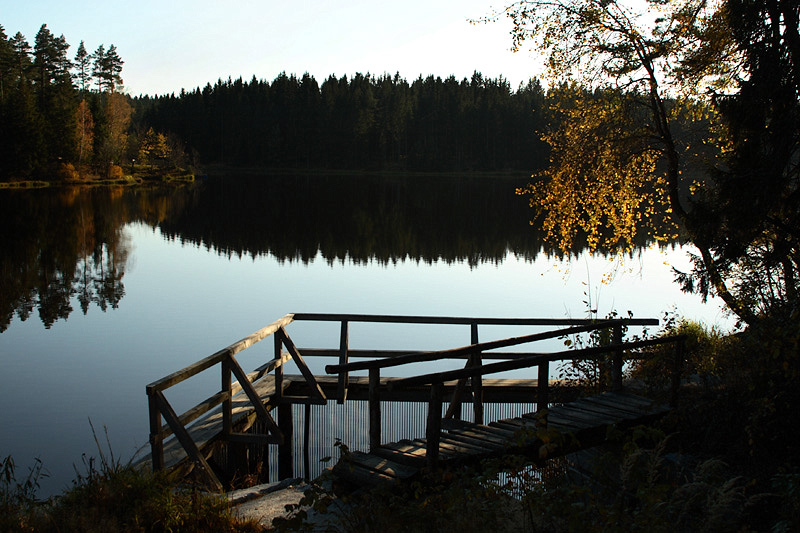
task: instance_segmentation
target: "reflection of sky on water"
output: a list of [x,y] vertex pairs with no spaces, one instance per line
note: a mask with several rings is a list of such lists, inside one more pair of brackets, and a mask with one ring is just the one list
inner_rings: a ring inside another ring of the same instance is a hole
[[[38,456],[53,476],[43,481],[43,496],[66,486],[73,477],[72,463],[80,465],[81,453],[97,455],[87,418],[91,420],[104,443],[103,426],[107,426],[113,452],[124,459],[147,442],[146,384],[227,346],[289,312],[318,312],[493,317],[585,318],[589,293],[601,317],[614,310],[625,316],[630,309],[636,317],[660,317],[675,306],[684,316],[728,328],[733,322],[721,314],[717,300],[703,306],[697,296],[681,294],[665,261],[686,264],[681,251],[646,250],[634,259],[614,260],[583,255],[568,266],[543,257],[533,265],[510,256],[499,264],[468,265],[407,261],[392,265],[329,264],[320,257],[310,263],[280,263],[272,257],[228,258],[198,247],[166,241],[148,225],[133,225],[126,228],[133,248],[124,279],[126,294],[118,309],[104,313],[92,307],[86,316],[77,313],[46,330],[35,317],[21,323],[17,318],[0,337],[0,364],[7,379],[0,400],[11,408],[0,411],[0,455],[12,454],[22,471]],[[437,349],[463,345],[469,342],[469,328],[464,326],[401,326],[353,324],[349,339],[352,348]],[[200,375],[183,388],[167,392],[179,413],[210,395],[220,376],[212,370]],[[292,324],[288,330],[300,347],[338,347],[338,325],[310,324]],[[248,371],[273,355],[271,341],[244,351],[238,359]],[[481,341],[528,333],[531,329],[484,326],[479,330]],[[559,340],[532,349],[561,349]],[[320,372],[326,361],[311,361],[312,370]],[[420,371],[447,369],[440,364],[423,367]],[[613,282],[602,283],[614,271]]]

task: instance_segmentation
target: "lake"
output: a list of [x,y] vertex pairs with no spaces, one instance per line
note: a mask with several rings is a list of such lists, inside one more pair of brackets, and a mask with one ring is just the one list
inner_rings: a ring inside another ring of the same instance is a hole
[[[542,242],[540,233],[527,222],[532,214],[525,199],[513,193],[528,177],[478,178],[271,175],[207,178],[193,185],[152,188],[58,188],[28,191],[0,191],[0,229],[3,243],[0,261],[0,356],[4,385],[0,391],[0,456],[12,455],[22,475],[38,456],[50,476],[42,480],[41,497],[60,491],[74,479],[73,464],[84,473],[83,458],[98,455],[90,420],[104,449],[107,437],[115,456],[126,460],[149,440],[145,385],[244,337],[289,312],[314,312],[506,317],[583,318],[591,306],[601,318],[610,312],[660,318],[671,309],[688,318],[730,330],[734,321],[722,312],[720,302],[683,294],[674,282],[671,268],[687,266],[686,250],[676,245],[660,248],[643,241],[632,255],[607,257],[577,248],[564,259]],[[352,348],[436,349],[469,344],[469,330],[420,328],[410,332],[357,326],[350,333]],[[209,396],[219,379],[216,374],[199,379],[169,398],[180,411]],[[298,326],[288,331],[300,347],[331,347],[337,332]],[[243,354],[239,361],[247,371],[264,361],[266,349]],[[481,330],[481,341],[523,333],[518,329]],[[327,361],[310,361],[317,373]]]

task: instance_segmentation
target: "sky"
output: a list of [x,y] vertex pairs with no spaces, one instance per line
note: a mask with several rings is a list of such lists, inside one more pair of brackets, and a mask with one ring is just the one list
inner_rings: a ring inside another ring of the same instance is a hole
[[475,70],[490,78],[506,77],[514,90],[541,72],[540,61],[532,51],[511,52],[510,24],[506,21],[473,25],[468,19],[479,19],[506,5],[488,0],[405,0],[398,2],[355,0],[326,1],[322,0],[146,0],[130,1],[0,0],[0,22],[9,38],[20,31],[32,46],[42,23],[56,36],[63,35],[71,46],[68,53],[72,60],[82,39],[88,51],[114,44],[124,62],[122,74],[125,89],[130,95],[178,93],[228,78],[261,79],[271,81],[282,72],[299,76],[308,71],[320,84],[330,75],[398,73],[410,82],[422,75],[470,77]]

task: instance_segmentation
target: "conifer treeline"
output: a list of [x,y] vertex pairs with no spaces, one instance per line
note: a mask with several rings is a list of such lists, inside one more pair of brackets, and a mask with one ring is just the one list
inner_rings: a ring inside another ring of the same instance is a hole
[[197,151],[203,162],[236,165],[301,168],[436,170],[471,170],[532,169],[546,162],[547,148],[538,138],[546,120],[543,112],[545,92],[536,80],[513,92],[505,79],[487,79],[477,72],[469,79],[421,77],[410,84],[398,75],[377,76],[357,74],[349,78],[330,76],[320,85],[309,73],[299,77],[282,73],[270,83],[254,78],[248,82],[241,79],[223,81],[176,95],[136,98],[137,114],[144,125],[175,134]]
[[116,91],[122,83],[121,74],[123,62],[112,44],[107,50],[101,44],[93,54],[88,53],[82,40],[72,60],[68,52],[70,46],[63,35],[57,37],[43,24],[36,35],[33,48],[20,32],[9,38],[0,25],[0,179],[34,177],[57,174],[65,178],[77,178],[84,172],[108,175],[113,163],[124,159],[128,151],[128,135],[132,109],[129,98]]

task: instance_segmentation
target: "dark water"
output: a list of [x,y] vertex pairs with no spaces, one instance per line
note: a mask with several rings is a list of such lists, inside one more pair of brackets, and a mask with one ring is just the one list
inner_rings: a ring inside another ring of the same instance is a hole
[[[694,297],[681,294],[672,281],[670,266],[686,262],[681,248],[656,249],[644,242],[633,256],[607,258],[578,249],[563,261],[541,242],[539,233],[527,223],[531,212],[514,191],[528,177],[495,179],[355,176],[235,176],[201,181],[194,186],[145,189],[98,188],[0,192],[0,366],[5,380],[0,392],[0,457],[11,454],[22,469],[39,456],[52,476],[43,481],[44,496],[68,485],[83,454],[98,455],[89,419],[105,444],[105,426],[114,453],[125,460],[147,441],[146,384],[220,349],[290,312],[326,312],[469,316],[583,317],[591,306],[602,316],[613,310],[641,317],[660,317],[675,305],[683,315],[728,327],[716,301],[703,305]],[[353,327],[350,338],[353,348],[436,349],[468,344],[470,332],[456,328],[400,330],[387,326]],[[212,394],[220,376],[203,374],[172,393],[169,399],[180,412]],[[302,348],[337,346],[338,328],[310,328],[298,324],[288,331]],[[264,361],[268,348],[254,348],[242,354],[239,361],[247,371]],[[480,332],[482,340],[520,334],[519,330],[498,328]],[[320,373],[326,361],[311,361],[312,369]]]

